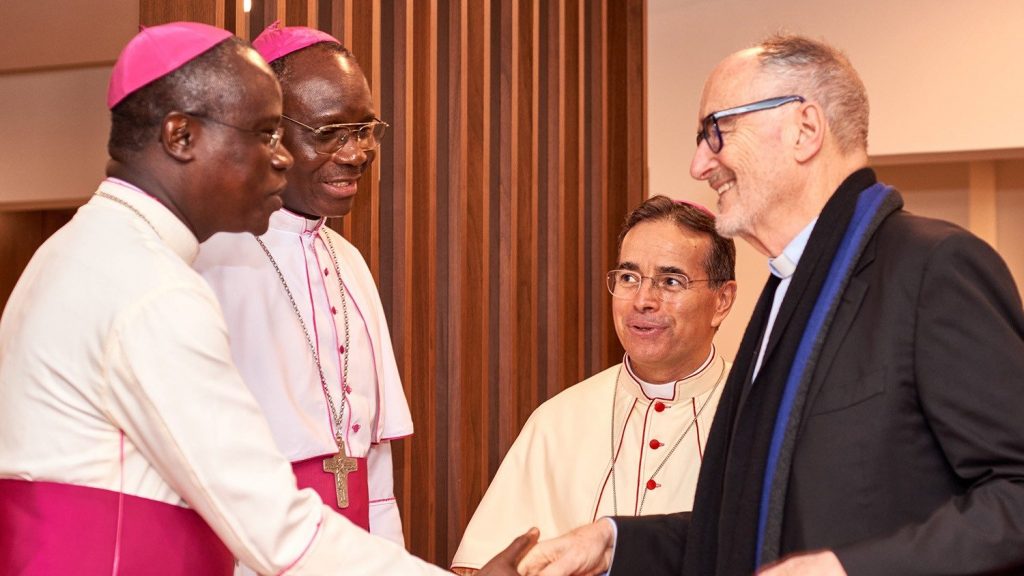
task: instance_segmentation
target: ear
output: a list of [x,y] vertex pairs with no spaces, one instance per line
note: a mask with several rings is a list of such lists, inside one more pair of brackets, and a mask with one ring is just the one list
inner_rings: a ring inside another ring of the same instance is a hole
[[195,157],[196,141],[201,131],[200,125],[193,117],[181,112],[169,112],[161,122],[159,136],[162,147],[167,154],[181,162],[191,162]]
[[827,125],[823,110],[819,104],[815,102],[808,101],[799,106],[797,113],[798,117],[798,129],[796,142],[794,148],[794,156],[797,161],[803,163],[816,156],[823,146]]
[[728,315],[735,301],[737,289],[737,283],[733,279],[724,283],[716,289],[715,298],[715,313],[712,319],[712,326],[717,330]]

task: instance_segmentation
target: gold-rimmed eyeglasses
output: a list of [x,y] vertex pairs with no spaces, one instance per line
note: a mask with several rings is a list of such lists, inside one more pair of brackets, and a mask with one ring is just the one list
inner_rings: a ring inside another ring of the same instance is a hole
[[384,136],[389,125],[385,122],[376,118],[368,122],[331,124],[318,127],[313,127],[282,114],[283,118],[303,128],[312,133],[315,151],[319,154],[332,155],[344,147],[353,135],[359,148],[365,151],[377,148]]

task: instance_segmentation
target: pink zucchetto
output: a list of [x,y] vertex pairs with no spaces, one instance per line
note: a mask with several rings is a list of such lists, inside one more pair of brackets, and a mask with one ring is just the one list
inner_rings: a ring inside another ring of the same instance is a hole
[[167,24],[143,28],[124,48],[114,66],[108,90],[107,105],[111,110],[126,97],[150,83],[171,73],[219,43],[233,35],[228,31],[208,25],[194,22],[175,22]]
[[704,206],[700,204],[682,199],[678,199],[673,201],[678,204],[690,206],[706,214],[713,219],[715,219],[715,215],[711,210]]
[[318,43],[327,42],[341,44],[339,40],[327,33],[313,28],[298,26],[282,27],[280,21],[276,21],[265,29],[252,43],[253,46],[268,63],[294,52]]

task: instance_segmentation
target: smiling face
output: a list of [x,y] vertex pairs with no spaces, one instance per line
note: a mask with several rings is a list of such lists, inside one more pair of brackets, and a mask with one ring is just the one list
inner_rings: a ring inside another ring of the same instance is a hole
[[[674,302],[662,302],[650,286],[650,280],[645,278],[639,291],[631,299],[612,298],[612,312],[615,329],[637,375],[643,380],[654,383],[673,381],[688,376],[705,361],[710,351],[714,334],[731,307],[735,283],[730,281],[717,288],[710,282],[694,282]],[[683,274],[692,280],[708,279],[704,264],[710,248],[710,239],[667,220],[654,220],[637,223],[623,238],[617,268],[635,271],[646,277],[661,273]]]
[[[722,119],[719,123],[724,146],[716,155],[704,141],[699,144],[691,163],[691,177],[700,180],[706,180],[718,194],[717,231],[724,236],[739,236],[756,241],[776,213],[784,213],[795,189],[791,167],[792,163],[783,144],[790,132],[787,122],[799,109],[799,104],[794,103],[776,108]],[[705,85],[698,117],[698,124],[710,113],[766,99],[789,94],[781,82],[763,71],[757,59],[757,51],[748,50],[729,57],[716,68]]]
[[[284,115],[314,128],[330,124],[359,123],[371,121],[375,116],[370,90],[362,71],[352,58],[316,45],[293,55],[288,63],[288,73],[281,79],[284,96]],[[376,150],[361,150],[352,137],[334,155],[318,154],[314,149],[314,136],[310,131],[292,122],[285,121],[284,143],[295,159],[294,167],[288,172],[288,185],[283,196],[285,208],[312,217],[338,217],[350,212],[357,190],[357,183],[362,174],[369,168],[376,155]]]

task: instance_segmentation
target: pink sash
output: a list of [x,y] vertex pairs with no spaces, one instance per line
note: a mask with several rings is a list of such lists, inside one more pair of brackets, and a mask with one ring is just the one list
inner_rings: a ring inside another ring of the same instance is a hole
[[335,475],[323,471],[323,461],[332,455],[324,455],[297,462],[292,463],[293,470],[297,480],[298,488],[311,488],[319,494],[324,503],[340,514],[349,519],[352,523],[369,531],[369,506],[367,458],[355,458],[358,465],[357,470],[347,475],[348,487],[349,506],[343,509],[338,507],[336,492]]
[[136,575],[173,576],[230,576],[234,568],[234,557],[197,513],[189,509],[148,499],[107,490],[59,483],[0,479],[0,574],[14,576],[47,576],[59,574],[72,574],[84,576]]

